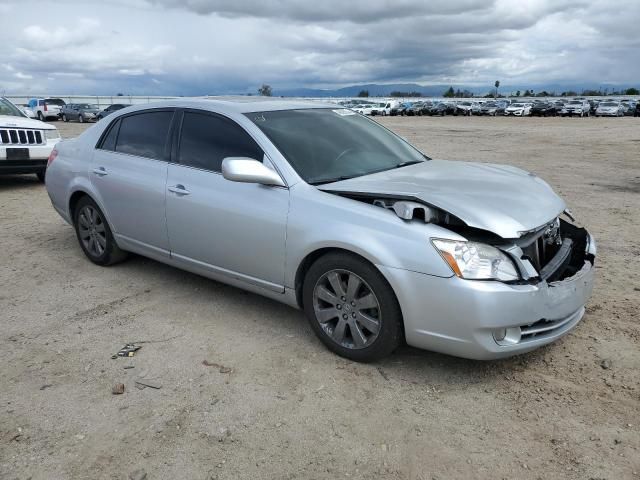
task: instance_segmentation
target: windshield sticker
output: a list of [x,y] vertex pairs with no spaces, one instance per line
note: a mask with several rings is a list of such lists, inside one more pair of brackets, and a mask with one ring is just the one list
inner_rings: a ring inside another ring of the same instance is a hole
[[335,113],[341,116],[345,116],[354,115],[357,113],[349,109],[338,109],[336,110],[331,110]]

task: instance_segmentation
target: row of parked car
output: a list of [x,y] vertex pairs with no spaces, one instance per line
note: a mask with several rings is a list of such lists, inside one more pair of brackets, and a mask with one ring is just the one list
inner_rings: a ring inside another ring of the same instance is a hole
[[25,105],[20,107],[27,117],[37,119],[41,121],[52,119],[67,121],[77,121],[81,123],[89,121],[97,121],[113,112],[128,106],[124,104],[113,104],[103,109],[96,105],[85,103],[77,103],[67,104],[63,99],[57,98],[33,98]]
[[392,115],[413,116],[432,115],[443,116],[447,115],[526,116],[578,116],[582,117],[595,116],[640,116],[640,102],[630,99],[617,100],[613,99],[596,99],[577,98],[552,100],[537,99],[530,101],[522,101],[515,99],[460,101],[428,100],[412,102],[402,102],[396,100],[372,103],[367,103],[357,100],[341,102],[344,107],[352,109],[364,115]]

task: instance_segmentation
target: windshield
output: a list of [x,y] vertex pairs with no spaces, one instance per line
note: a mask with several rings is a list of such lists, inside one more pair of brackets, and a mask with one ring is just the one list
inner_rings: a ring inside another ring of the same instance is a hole
[[347,109],[303,109],[299,110],[272,111],[247,113],[246,116],[270,139],[300,176],[308,183],[314,184],[325,183],[391,169],[413,163],[425,161],[426,157],[402,139],[377,123]]
[[98,109],[98,107],[97,105],[85,104],[79,104],[77,107],[77,108],[82,109]]
[[584,103],[581,101],[570,101],[569,104],[572,105],[581,105]]
[[600,104],[600,106],[609,107],[614,107],[618,106],[618,104],[613,102],[604,102]]
[[0,98],[0,115],[13,116],[24,117],[26,116],[23,112],[10,102],[6,99]]

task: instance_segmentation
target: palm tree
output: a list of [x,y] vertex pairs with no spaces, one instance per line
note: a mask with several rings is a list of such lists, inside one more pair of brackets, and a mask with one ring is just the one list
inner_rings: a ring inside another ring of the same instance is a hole
[[494,85],[495,85],[496,92],[495,96],[497,99],[498,95],[498,90],[500,85],[500,81],[498,80],[496,80]]

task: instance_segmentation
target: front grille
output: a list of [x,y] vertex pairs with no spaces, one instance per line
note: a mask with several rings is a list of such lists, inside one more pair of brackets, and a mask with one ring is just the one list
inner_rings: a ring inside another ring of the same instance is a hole
[[0,145],[42,145],[46,143],[44,134],[42,130],[10,128],[0,128]]

